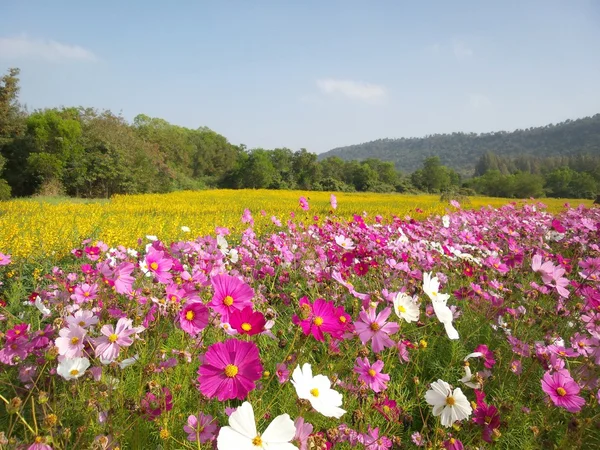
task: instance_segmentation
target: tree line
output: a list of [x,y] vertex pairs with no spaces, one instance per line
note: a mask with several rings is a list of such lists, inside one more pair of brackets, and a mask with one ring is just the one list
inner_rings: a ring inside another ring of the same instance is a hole
[[65,195],[88,198],[109,197],[115,194],[155,193],[213,188],[251,188],[387,192],[432,193],[463,189],[467,193],[514,197],[543,196],[592,197],[598,189],[600,178],[599,157],[575,156],[546,158],[537,156],[513,158],[501,157],[489,152],[482,156],[477,164],[474,178],[467,178],[443,164],[438,156],[426,157],[421,167],[410,174],[402,173],[394,162],[371,158],[347,161],[337,156],[319,159],[317,155],[306,150],[247,148],[243,145],[234,145],[223,136],[205,127],[192,129],[171,124],[165,120],[140,114],[130,123],[112,112],[80,107],[52,108],[28,112],[18,103],[19,85],[19,69],[10,69],[0,80],[0,199],[37,195]]

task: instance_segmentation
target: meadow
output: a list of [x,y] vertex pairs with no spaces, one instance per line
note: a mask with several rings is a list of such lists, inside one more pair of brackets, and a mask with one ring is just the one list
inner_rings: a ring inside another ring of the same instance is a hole
[[416,196],[255,191],[213,191],[115,197],[109,201],[78,202],[39,199],[6,202],[0,205],[0,449],[196,449],[241,450],[440,448],[444,449],[600,448],[600,209],[587,202],[507,202],[501,199],[470,198],[471,204],[441,203],[438,196]]

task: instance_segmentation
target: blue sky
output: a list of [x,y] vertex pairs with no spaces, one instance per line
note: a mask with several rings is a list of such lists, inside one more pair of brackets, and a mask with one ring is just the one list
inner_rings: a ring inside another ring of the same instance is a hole
[[527,128],[600,113],[600,2],[594,0],[481,2],[477,1],[273,1],[105,1],[101,2],[4,0],[0,17],[0,72],[12,67],[21,67],[21,101],[31,109],[59,106],[91,106],[120,112],[129,120],[142,113],[188,127],[207,126],[224,135],[233,143],[262,148],[286,147],[316,152],[386,137],[408,137],[457,131],[478,132]]

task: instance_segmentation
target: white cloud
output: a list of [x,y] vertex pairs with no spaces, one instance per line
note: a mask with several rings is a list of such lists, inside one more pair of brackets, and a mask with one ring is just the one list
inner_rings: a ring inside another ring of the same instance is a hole
[[387,91],[384,86],[370,83],[347,80],[325,79],[317,80],[317,86],[324,94],[331,95],[339,94],[352,99],[370,102],[376,102],[384,99],[386,95]]
[[491,100],[487,96],[480,94],[472,93],[468,95],[468,102],[470,106],[474,109],[478,110],[484,108],[492,106]]
[[98,59],[91,51],[77,45],[64,44],[53,40],[49,40],[30,37],[23,33],[22,35],[10,37],[0,37],[0,58],[15,59],[41,59],[53,62],[58,62],[68,60],[97,61]]
[[464,43],[465,42],[459,41],[454,41],[452,49],[454,54],[457,59],[465,59],[473,56],[474,54],[473,50]]

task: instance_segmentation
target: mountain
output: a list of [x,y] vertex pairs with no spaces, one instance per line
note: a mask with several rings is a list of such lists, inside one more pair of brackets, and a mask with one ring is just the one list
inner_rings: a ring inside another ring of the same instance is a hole
[[381,139],[360,144],[336,148],[319,155],[320,160],[333,156],[337,156],[345,160],[359,160],[374,158],[394,162],[398,170],[409,173],[421,167],[424,159],[430,156],[439,156],[443,164],[465,175],[471,175],[480,156],[487,152],[492,152],[499,156],[512,157],[527,155],[542,157],[587,154],[600,156],[600,113],[593,116],[545,126],[509,132],[503,131],[477,134],[460,132],[449,134],[437,134],[419,138]]

